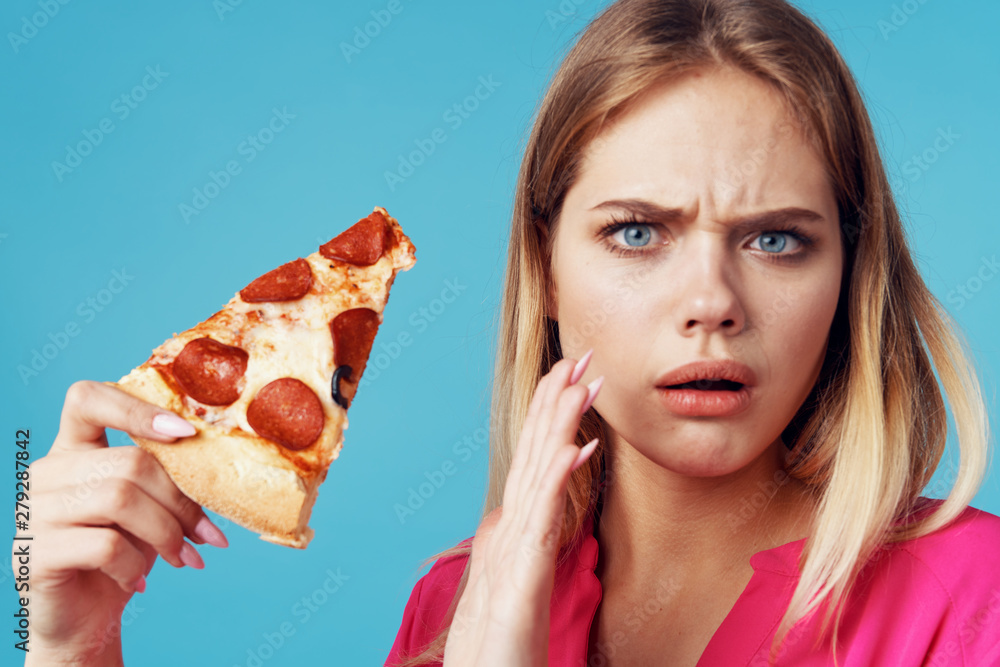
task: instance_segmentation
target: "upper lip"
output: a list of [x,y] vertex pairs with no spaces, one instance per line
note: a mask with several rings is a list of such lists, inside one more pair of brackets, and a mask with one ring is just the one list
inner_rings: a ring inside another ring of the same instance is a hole
[[756,381],[755,373],[747,366],[734,360],[719,359],[715,360],[700,360],[685,364],[666,373],[657,380],[657,387],[664,387],[698,380],[721,379],[739,383],[748,386],[754,385]]

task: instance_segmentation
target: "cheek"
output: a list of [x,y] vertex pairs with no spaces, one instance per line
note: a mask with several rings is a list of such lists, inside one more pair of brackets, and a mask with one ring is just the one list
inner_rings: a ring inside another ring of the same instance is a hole
[[763,359],[763,371],[766,375],[767,384],[776,396],[783,396],[796,403],[804,399],[818,376],[825,353],[830,328],[836,310],[840,282],[831,280],[817,280],[784,285],[765,303],[757,306],[754,321],[754,331]]
[[633,358],[644,353],[654,335],[648,329],[646,320],[650,314],[650,297],[644,290],[652,275],[652,271],[637,266],[626,269],[619,267],[612,269],[597,262],[565,263],[566,269],[560,275],[558,294],[558,312],[560,339],[564,357],[578,357],[592,347],[603,352],[596,359],[614,359],[619,351],[628,351],[628,356]]

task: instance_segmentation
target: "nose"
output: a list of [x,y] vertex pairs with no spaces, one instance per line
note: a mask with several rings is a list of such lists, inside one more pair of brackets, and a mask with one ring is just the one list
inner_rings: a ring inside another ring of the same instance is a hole
[[739,277],[732,257],[728,256],[724,241],[713,234],[691,234],[698,239],[690,238],[679,251],[679,257],[674,264],[673,292],[675,296],[674,317],[678,333],[685,337],[697,336],[700,332],[704,335],[720,332],[725,336],[735,336],[743,330],[746,317],[739,292]]

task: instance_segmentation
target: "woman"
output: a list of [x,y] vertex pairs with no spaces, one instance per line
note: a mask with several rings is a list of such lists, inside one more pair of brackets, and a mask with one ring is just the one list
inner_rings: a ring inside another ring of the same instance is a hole
[[[949,319],[914,268],[862,99],[834,46],[814,24],[782,0],[619,0],[596,19],[567,56],[540,108],[518,180],[494,389],[495,436],[485,517],[474,538],[446,551],[414,588],[387,665],[441,664],[449,665],[763,665],[774,659],[786,665],[1000,665],[1000,518],[968,507],[984,472],[987,443],[986,419],[978,384]],[[947,435],[944,407],[923,337],[956,415],[962,464],[945,502],[920,497],[940,459]],[[684,380],[701,380],[701,388],[676,389]]]
[[[518,183],[495,391],[490,494],[477,535],[445,553],[413,590],[389,663],[440,664],[455,665],[763,664],[772,656],[787,664],[831,664],[835,644],[840,664],[992,664],[1000,599],[1000,519],[967,507],[982,477],[986,454],[986,421],[977,381],[946,318],[914,269],[862,104],[846,69],[822,33],[783,1],[626,0],[605,11],[571,52],[543,102]],[[105,447],[105,426],[166,442],[190,432],[178,418],[99,383],[81,382],[68,392],[59,433],[48,456],[36,462],[36,558],[33,562],[33,647],[26,664],[121,664],[120,645],[105,635],[159,554],[174,566],[202,566],[185,538],[224,547],[225,539],[141,449]],[[963,463],[947,501],[921,505],[919,495],[938,464],[946,436],[944,405],[920,337],[925,338],[957,422]],[[57,500],[76,472],[115,456],[115,477],[90,502],[69,506]],[[833,613],[841,599],[840,643],[819,633],[817,610]]]

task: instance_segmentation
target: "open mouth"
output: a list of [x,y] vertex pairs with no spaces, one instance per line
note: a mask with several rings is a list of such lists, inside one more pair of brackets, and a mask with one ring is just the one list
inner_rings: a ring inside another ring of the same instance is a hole
[[693,389],[707,391],[738,391],[744,386],[742,383],[721,379],[703,379],[672,385],[664,387],[667,389]]

